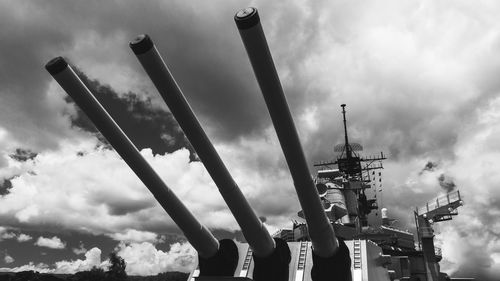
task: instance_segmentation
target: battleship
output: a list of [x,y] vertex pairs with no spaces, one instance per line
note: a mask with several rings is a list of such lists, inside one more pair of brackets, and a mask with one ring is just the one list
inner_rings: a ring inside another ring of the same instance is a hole
[[393,227],[385,209],[381,209],[382,224],[376,227],[368,225],[368,215],[379,208],[376,198],[368,198],[370,189],[377,188],[372,176],[383,167],[384,154],[370,157],[361,157],[362,146],[348,141],[345,104],[342,104],[345,144],[335,146],[334,151],[338,153],[337,159],[315,164],[319,168],[315,177],[311,175],[260,21],[257,8],[246,8],[235,14],[234,18],[259,86],[262,93],[291,175],[301,208],[298,214],[302,221],[295,220],[291,229],[283,229],[271,236],[240,190],[208,138],[151,38],[147,35],[140,35],[130,42],[129,46],[164,100],[213,180],[244,235],[246,244],[227,239],[217,240],[208,228],[199,221],[152,168],[129,139],[81,80],[64,57],[56,57],[48,62],[45,68],[83,111],[144,184],[184,234],[186,238],[198,253],[198,264],[189,277],[189,281],[230,280],[272,280],[317,281],[326,280],[349,281],[381,281],[404,280],[434,281],[455,280],[440,271],[439,262],[442,257],[439,249],[434,246],[433,223],[448,220],[458,214],[457,208],[463,204],[459,191],[450,193],[414,210],[417,232],[416,238],[412,233]]

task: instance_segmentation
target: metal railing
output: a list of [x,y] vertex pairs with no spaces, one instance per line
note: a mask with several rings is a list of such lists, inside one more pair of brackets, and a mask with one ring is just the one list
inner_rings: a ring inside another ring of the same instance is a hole
[[446,194],[437,198],[434,200],[427,202],[425,206],[417,208],[417,214],[419,215],[424,214],[450,204],[461,200],[460,193],[458,190]]

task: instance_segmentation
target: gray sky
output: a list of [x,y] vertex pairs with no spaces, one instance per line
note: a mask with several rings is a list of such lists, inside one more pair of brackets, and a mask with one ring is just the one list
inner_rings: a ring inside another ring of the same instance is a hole
[[[442,269],[451,274],[489,280],[499,275],[500,261],[500,199],[498,169],[500,130],[500,55],[500,4],[494,1],[303,1],[254,1],[238,3],[234,1],[124,1],[0,1],[0,180],[4,180],[0,190],[0,268],[20,268],[30,264],[15,248],[15,243],[30,243],[34,250],[41,248],[39,237],[50,238],[53,246],[64,245],[65,253],[55,251],[52,258],[44,259],[40,249],[32,267],[44,262],[46,270],[72,271],[104,261],[110,247],[117,247],[128,260],[130,272],[144,274],[177,267],[172,256],[181,255],[189,261],[193,250],[174,239],[161,240],[161,235],[178,232],[172,222],[140,182],[114,152],[102,145],[93,130],[42,66],[54,56],[65,56],[100,89],[98,93],[158,172],[204,224],[220,231],[234,231],[238,228],[201,163],[190,161],[191,154],[186,141],[128,46],[128,42],[140,33],[148,33],[153,39],[202,124],[238,183],[259,215],[266,218],[270,231],[289,226],[289,219],[299,208],[287,169],[266,109],[233,20],[235,12],[247,6],[256,6],[260,11],[263,27],[309,162],[333,159],[333,145],[343,141],[340,104],[347,103],[350,139],[363,145],[367,154],[383,151],[390,157],[383,171],[383,204],[405,229],[412,226],[412,208],[443,193],[453,183],[462,193],[465,203],[453,221],[440,223],[437,238],[443,250]],[[144,248],[146,253],[165,259],[165,263],[148,267],[149,272],[139,272],[141,259],[134,259]],[[71,254],[70,249],[80,234],[85,252]],[[17,148],[37,156],[22,162],[14,156]],[[106,237],[112,241],[104,246],[87,237]],[[21,233],[32,236],[31,240],[19,239]],[[424,169],[429,161],[435,163],[432,168]]]

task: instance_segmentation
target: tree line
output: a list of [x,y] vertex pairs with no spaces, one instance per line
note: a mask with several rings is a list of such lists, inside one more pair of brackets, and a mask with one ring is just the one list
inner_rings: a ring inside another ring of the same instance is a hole
[[110,265],[107,271],[101,268],[94,266],[91,270],[78,272],[72,275],[58,275],[41,273],[34,271],[26,271],[14,273],[0,273],[0,281],[161,281],[185,281],[188,277],[188,273],[174,272],[169,272],[161,273],[155,276],[128,276],[125,270],[126,268],[126,263],[123,258],[122,258],[114,252],[109,255]]

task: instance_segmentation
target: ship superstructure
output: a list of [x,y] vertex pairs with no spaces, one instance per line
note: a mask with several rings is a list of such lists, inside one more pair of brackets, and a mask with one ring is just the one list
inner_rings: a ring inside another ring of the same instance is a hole
[[[373,243],[381,249],[380,262],[384,264],[391,280],[452,280],[444,273],[440,272],[439,262],[442,258],[441,250],[434,246],[434,231],[432,225],[438,222],[449,220],[458,213],[457,209],[463,204],[459,191],[453,191],[426,203],[423,207],[418,207],[414,210],[415,222],[417,231],[416,235],[406,230],[399,229],[393,226],[394,219],[389,218],[387,208],[381,208],[380,224],[373,226],[368,224],[368,215],[374,211],[378,211],[379,206],[376,194],[382,190],[381,172],[377,171],[383,169],[383,160],[387,159],[383,152],[378,155],[367,157],[361,156],[362,146],[357,143],[350,143],[348,138],[346,114],[346,104],[341,104],[342,111],[345,143],[333,147],[338,156],[335,160],[319,162],[315,165],[318,169],[315,179],[316,186],[326,213],[335,230],[336,236],[347,241],[355,241],[367,243]],[[280,230],[273,235],[291,242],[296,241],[309,241],[307,222],[294,220],[292,228]],[[371,189],[375,191],[373,198],[368,198],[366,192]],[[379,276],[374,279],[369,278],[365,280],[386,280]],[[303,213],[299,210],[298,217],[303,218]],[[459,280],[469,280],[461,277]]]
[[243,195],[211,143],[183,95],[181,90],[150,37],[146,35],[140,35],[129,45],[174,116],[212,178],[240,227],[248,243],[238,243],[229,239],[218,240],[190,211],[157,174],[77,75],[64,58],[58,57],[48,62],[45,68],[86,114],[172,218],[198,253],[198,266],[190,275],[190,281],[240,280],[273,281],[324,281],[328,280],[345,281],[379,281],[402,280],[437,281],[446,280],[447,276],[439,272],[439,259],[433,241],[432,223],[448,219],[457,214],[456,210],[462,203],[458,191],[414,211],[418,230],[418,248],[411,233],[394,228],[382,209],[383,225],[375,228],[369,226],[367,216],[378,207],[376,198],[368,198],[367,191],[371,186],[370,174],[383,168],[384,154],[365,158],[360,155],[361,145],[349,142],[348,138],[345,105],[342,105],[345,139],[345,144],[336,146],[334,150],[341,153],[336,160],[317,164],[320,168],[315,179],[311,177],[298,135],[265,38],[257,9],[248,7],[235,14],[235,21],[267,106],[289,169],[302,210],[298,214],[305,221],[294,223],[293,229],[280,231],[274,238],[268,232]]

